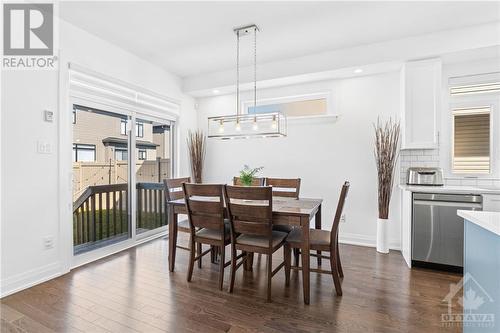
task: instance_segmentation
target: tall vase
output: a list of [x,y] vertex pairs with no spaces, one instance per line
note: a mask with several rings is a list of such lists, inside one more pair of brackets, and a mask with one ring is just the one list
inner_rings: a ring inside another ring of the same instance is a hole
[[377,233],[376,246],[377,252],[386,254],[389,253],[388,230],[388,219],[377,218]]

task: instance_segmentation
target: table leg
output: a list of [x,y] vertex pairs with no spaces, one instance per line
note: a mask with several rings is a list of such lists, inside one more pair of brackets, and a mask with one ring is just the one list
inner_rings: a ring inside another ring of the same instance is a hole
[[178,216],[175,212],[174,214],[174,209],[173,207],[169,207],[169,237],[168,235],[169,243],[169,254],[168,258],[169,266],[170,273],[174,271],[176,253],[176,249],[178,228]]
[[[320,229],[322,228],[321,213],[321,209],[322,205],[320,205],[317,212],[315,216],[315,227],[316,229]],[[321,251],[317,251],[317,265],[320,266],[321,266],[322,260],[321,255]]]
[[303,296],[305,304],[309,304],[310,300],[310,248],[309,225],[309,219],[302,217],[301,219],[301,223],[303,235],[303,241],[302,245],[303,245],[301,252],[302,256],[302,262],[303,284]]
[[247,255],[247,260],[244,264],[244,270],[247,271],[252,271],[253,269],[253,264],[254,254],[253,252],[249,252],[245,254]]

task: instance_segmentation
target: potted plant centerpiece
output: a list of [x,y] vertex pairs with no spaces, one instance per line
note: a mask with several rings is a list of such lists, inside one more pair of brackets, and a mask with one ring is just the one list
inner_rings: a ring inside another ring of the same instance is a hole
[[255,175],[259,173],[263,168],[264,167],[251,168],[247,165],[244,165],[244,167],[240,172],[240,180],[243,186],[251,186],[255,177]]
[[377,251],[381,253],[389,253],[388,234],[388,229],[389,209],[393,185],[396,162],[398,155],[398,147],[400,132],[400,126],[398,122],[393,122],[391,118],[390,120],[383,124],[378,120],[374,125],[375,135],[375,148],[374,152],[378,177],[378,208],[377,231]]

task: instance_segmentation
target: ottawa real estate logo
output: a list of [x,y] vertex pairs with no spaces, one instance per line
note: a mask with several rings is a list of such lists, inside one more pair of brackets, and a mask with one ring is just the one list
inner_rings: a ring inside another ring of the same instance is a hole
[[2,69],[21,70],[56,69],[57,62],[57,58],[54,54],[54,4],[50,3],[3,3],[3,46]]

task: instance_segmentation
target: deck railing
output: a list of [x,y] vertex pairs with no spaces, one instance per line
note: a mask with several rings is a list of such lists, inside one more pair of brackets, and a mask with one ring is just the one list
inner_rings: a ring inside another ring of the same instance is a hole
[[[128,201],[128,183],[101,185],[89,186],[75,201],[73,205],[73,243],[76,248],[80,248],[119,237],[126,237],[129,232]],[[168,224],[164,196],[164,188],[162,183],[137,183],[136,187],[137,195],[137,226],[138,232],[145,230],[151,230]]]

